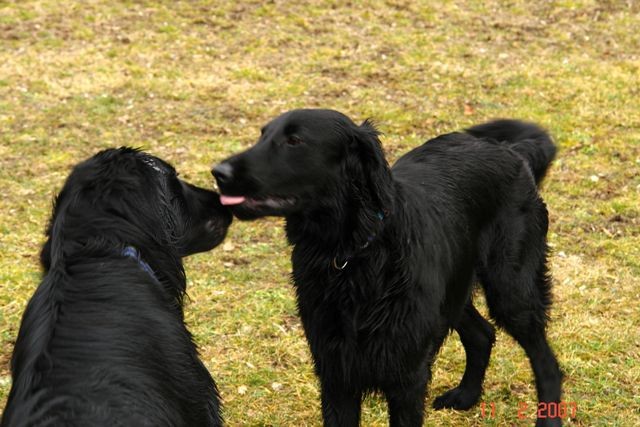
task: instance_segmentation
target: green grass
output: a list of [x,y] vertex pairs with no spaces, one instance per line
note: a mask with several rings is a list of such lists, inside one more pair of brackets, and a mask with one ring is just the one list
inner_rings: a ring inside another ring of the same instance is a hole
[[[637,1],[558,0],[554,1],[372,1],[369,6],[335,1],[266,2],[200,1],[109,1],[61,2],[51,1],[0,1],[0,255],[0,408],[10,388],[9,360],[23,309],[39,281],[37,257],[52,200],[72,165],[102,148],[123,145],[141,146],[175,164],[185,178],[204,187],[212,185],[208,166],[255,142],[261,125],[283,111],[298,107],[326,107],[341,110],[357,120],[373,117],[385,133],[383,142],[391,160],[428,138],[495,117],[517,117],[538,121],[553,133],[561,150],[542,190],[550,211],[555,301],[549,335],[566,375],[564,400],[578,403],[578,416],[567,424],[640,426],[640,192],[640,8]],[[289,282],[289,252],[280,220],[271,219],[253,223],[234,223],[225,246],[187,260],[190,299],[186,307],[187,319],[201,348],[202,357],[219,384],[229,425],[319,425],[320,418],[318,390]],[[535,394],[530,368],[522,350],[507,336],[499,334],[485,384],[484,403],[496,403],[496,420],[483,420],[478,406],[466,412],[428,411],[426,425],[532,425]],[[450,337],[436,362],[428,402],[461,379],[465,358],[457,336]],[[363,426],[385,425],[385,405],[374,396],[364,404]],[[520,402],[528,404],[528,420],[517,419]]]

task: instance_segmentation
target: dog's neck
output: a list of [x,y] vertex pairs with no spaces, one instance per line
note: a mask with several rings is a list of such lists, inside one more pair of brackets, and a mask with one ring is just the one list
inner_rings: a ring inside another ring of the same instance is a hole
[[311,210],[295,214],[287,217],[287,235],[290,243],[295,246],[302,245],[313,248],[315,253],[325,258],[333,270],[337,272],[347,269],[351,260],[356,257],[367,256],[371,248],[382,240],[393,212],[392,208],[372,206],[365,204],[361,200],[344,191],[340,198],[336,198],[332,203],[325,203]]
[[[73,264],[83,263],[90,260],[110,258],[117,256],[135,260],[140,268],[145,271],[154,282],[162,284],[164,289],[181,304],[186,288],[186,281],[181,259],[174,249],[138,233],[134,233],[132,229],[126,230],[130,233],[118,231],[117,235],[103,233],[100,229],[90,227],[81,229],[82,233],[74,233],[70,231],[66,233],[62,244],[64,269]],[[49,241],[43,249],[42,259],[45,270],[49,270],[51,266],[47,264],[46,259],[51,257],[49,246]]]

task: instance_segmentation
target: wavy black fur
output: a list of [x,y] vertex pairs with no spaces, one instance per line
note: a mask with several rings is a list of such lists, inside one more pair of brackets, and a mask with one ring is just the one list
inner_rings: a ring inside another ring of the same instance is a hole
[[[74,168],[57,199],[41,256],[45,275],[26,308],[12,358],[12,387],[1,423],[3,427],[32,426],[221,426],[220,405],[215,383],[199,359],[192,337],[184,324],[182,306],[186,283],[181,257],[212,248],[221,242],[231,221],[231,213],[221,206],[217,193],[198,188],[178,179],[175,170],[162,160],[129,148],[104,150]],[[123,255],[124,247],[133,247],[153,271],[153,276],[134,258]]]
[[[258,144],[218,165],[213,171],[223,195],[246,197],[244,202],[232,208],[238,217],[247,219],[270,215],[286,216],[287,237],[293,246],[292,266],[299,311],[321,386],[322,412],[325,426],[355,426],[359,423],[361,401],[366,392],[380,392],[388,399],[391,426],[421,426],[423,419],[424,401],[433,360],[450,329],[457,330],[467,353],[467,366],[460,385],[435,400],[434,407],[466,409],[478,402],[495,335],[493,326],[478,313],[472,303],[472,284],[478,280],[484,289],[492,318],[521,344],[533,364],[539,401],[559,402],[561,389],[561,372],[544,335],[550,301],[550,281],[546,265],[547,210],[537,191],[534,175],[541,180],[555,150],[549,136],[537,126],[516,121],[503,121],[472,128],[466,133],[444,134],[405,154],[390,170],[385,159],[377,132],[369,121],[357,126],[347,116],[332,110],[296,110],[283,114],[264,127]],[[559,419],[539,419],[539,425],[559,425]]]

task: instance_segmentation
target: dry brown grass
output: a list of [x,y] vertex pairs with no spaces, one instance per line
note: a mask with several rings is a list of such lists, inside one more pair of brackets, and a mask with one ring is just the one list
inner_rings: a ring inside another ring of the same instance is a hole
[[[446,1],[442,2],[374,1],[369,3],[307,0],[291,4],[280,1],[63,2],[41,1],[0,2],[0,186],[3,190],[0,231],[0,402],[11,387],[8,362],[24,305],[39,282],[37,255],[52,199],[72,165],[103,147],[126,145],[140,146],[174,163],[184,177],[200,185],[210,186],[209,165],[253,143],[263,123],[286,109],[305,106],[336,108],[358,119],[374,117],[385,134],[384,143],[391,159],[432,136],[498,116],[519,117],[541,122],[556,138],[562,150],[542,190],[550,208],[555,302],[549,335],[566,375],[564,400],[578,402],[578,414],[572,425],[640,425],[640,251],[640,112],[639,6],[637,1]],[[318,425],[320,421],[318,392],[288,279],[288,251],[280,220],[266,221],[234,224],[225,248],[187,260],[189,287],[188,321],[202,349],[202,356],[221,388],[229,425]],[[535,395],[530,369],[522,350],[503,333],[498,337],[482,400],[497,404],[496,420],[482,420],[478,407],[466,412],[429,411],[426,425],[532,425],[533,409],[525,421],[517,419],[519,401],[534,407]],[[456,336],[449,339],[435,366],[429,401],[459,380],[465,359]],[[385,425],[385,407],[377,397],[366,402],[362,425]]]

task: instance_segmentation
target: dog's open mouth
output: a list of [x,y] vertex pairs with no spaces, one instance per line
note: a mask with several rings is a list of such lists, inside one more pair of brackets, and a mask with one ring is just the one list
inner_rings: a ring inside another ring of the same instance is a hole
[[241,196],[228,196],[220,194],[220,200],[221,204],[227,206],[240,206],[248,208],[267,208],[276,209],[290,207],[295,204],[295,198],[273,197],[273,196],[261,198],[252,198]]

